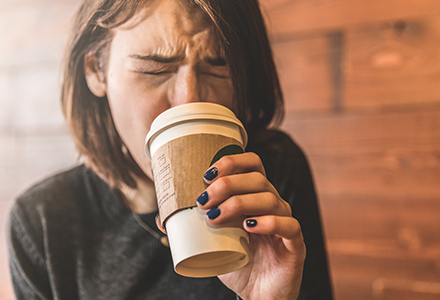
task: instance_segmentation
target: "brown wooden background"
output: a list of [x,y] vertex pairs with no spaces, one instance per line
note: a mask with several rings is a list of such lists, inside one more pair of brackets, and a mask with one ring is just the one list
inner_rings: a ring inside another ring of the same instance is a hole
[[[440,2],[436,0],[260,0],[266,11],[275,55],[287,102],[287,117],[283,126],[296,140],[308,154],[315,176],[326,233],[336,300],[375,300],[440,299]],[[67,168],[76,163],[76,156],[58,107],[58,78],[59,64],[70,18],[79,3],[72,0],[0,0],[0,299],[12,299],[7,262],[4,229],[7,213],[14,197],[30,184],[56,171]]]
[[440,299],[440,2],[435,0],[262,0],[268,15],[275,55],[279,66],[287,103],[288,115],[284,126],[308,153],[315,176],[321,204],[326,233],[336,299]]

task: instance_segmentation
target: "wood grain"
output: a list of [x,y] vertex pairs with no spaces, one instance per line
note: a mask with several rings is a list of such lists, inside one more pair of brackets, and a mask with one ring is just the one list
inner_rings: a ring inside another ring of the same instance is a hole
[[352,113],[317,115],[290,114],[284,124],[284,128],[291,133],[308,154],[315,172],[319,192],[334,195],[366,195],[372,197],[377,196],[393,198],[422,197],[431,198],[440,197],[440,129],[440,106],[427,109],[411,110],[376,113]]
[[[377,292],[377,283],[384,279],[395,280],[437,282],[440,277],[440,220],[437,215],[440,210],[440,137],[440,106],[426,108],[379,111],[352,111],[337,113],[318,114],[290,113],[284,126],[295,138],[308,154],[315,176],[320,199],[329,252],[330,262],[337,299],[390,299],[397,300],[404,291],[387,288]],[[406,293],[416,299],[424,299],[425,291],[411,290]]]
[[438,300],[440,297],[440,282],[411,281],[407,280],[390,280],[385,279],[383,280],[379,280],[375,283],[375,287],[374,292],[375,299],[382,300],[394,299],[409,300],[415,299],[432,300]]
[[389,108],[394,106],[415,105],[426,105],[430,103],[440,102],[440,51],[440,21],[436,18],[422,19],[379,24],[358,28],[348,29],[345,33],[345,53],[343,67],[345,93],[344,98],[345,106],[350,109],[356,108],[377,109]]
[[278,68],[282,87],[285,98],[287,111],[318,110],[329,111],[333,106],[335,95],[334,76],[332,66],[332,60],[331,37],[324,35],[320,35],[307,38],[299,38],[273,44],[273,48],[276,64]]
[[[440,299],[437,292],[440,275],[440,227],[438,215],[440,208],[440,53],[440,2],[436,0],[261,0],[270,31],[270,35],[286,101],[287,118],[283,126],[301,145],[310,159],[320,199],[336,299],[341,300],[375,300]],[[0,196],[2,233],[12,198],[33,182],[76,163],[74,148],[65,130],[56,129],[64,124],[57,107],[57,73],[70,18],[79,4],[71,0],[5,1],[0,4],[0,88],[2,92],[0,118]],[[4,235],[0,234],[0,299],[13,299],[8,273]]]
[[404,1],[400,0],[372,0],[367,2],[360,0],[261,0],[261,5],[266,12],[268,20],[268,26],[273,35],[277,37],[295,34],[301,34],[319,31],[320,32],[325,32],[338,30],[363,24],[377,23],[403,19],[409,19],[420,16],[431,15],[438,15],[440,12],[440,2],[433,0]]

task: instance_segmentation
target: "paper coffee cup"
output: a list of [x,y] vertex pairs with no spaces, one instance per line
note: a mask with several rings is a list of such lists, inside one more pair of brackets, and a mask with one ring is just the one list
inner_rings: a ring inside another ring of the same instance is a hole
[[228,108],[214,103],[200,102],[180,105],[161,113],[153,122],[145,141],[145,153],[152,162],[153,173],[159,210],[162,222],[167,231],[175,270],[180,275],[191,277],[211,277],[231,272],[240,268],[247,264],[249,260],[248,251],[248,236],[241,226],[241,222],[218,227],[211,227],[206,221],[206,211],[200,210],[196,204],[196,199],[207,187],[202,176],[212,163],[224,155],[242,153],[247,143],[247,135],[242,124]]

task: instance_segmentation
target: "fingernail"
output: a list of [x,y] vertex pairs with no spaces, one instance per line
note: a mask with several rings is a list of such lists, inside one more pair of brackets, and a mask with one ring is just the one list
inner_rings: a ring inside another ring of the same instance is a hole
[[246,226],[249,227],[256,227],[257,225],[257,220],[253,219],[250,219],[246,220]]
[[217,167],[213,167],[211,168],[203,175],[204,179],[208,180],[209,181],[213,180],[214,179],[215,179],[218,174],[218,169]]
[[206,191],[204,192],[197,198],[197,202],[201,205],[205,205],[209,199],[207,192]]
[[207,214],[208,218],[212,220],[217,218],[220,214],[221,212],[219,208],[217,207],[207,212]]

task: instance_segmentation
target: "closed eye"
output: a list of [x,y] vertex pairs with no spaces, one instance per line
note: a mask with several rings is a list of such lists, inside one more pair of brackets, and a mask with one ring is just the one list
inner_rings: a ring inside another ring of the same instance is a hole
[[229,79],[230,77],[230,75],[229,74],[223,75],[225,74],[208,73],[205,74],[211,76],[212,76],[216,78],[225,79]]
[[157,72],[140,72],[147,75],[149,75],[158,76],[171,74],[173,72],[169,71],[161,71]]
[[201,73],[206,75],[215,77],[216,78],[227,79],[231,78],[231,75],[228,67],[224,66],[205,66],[200,69]]

